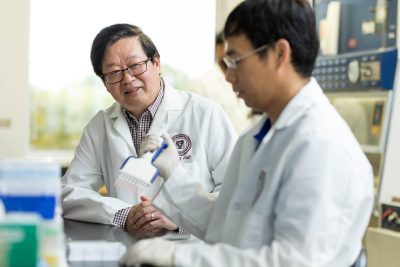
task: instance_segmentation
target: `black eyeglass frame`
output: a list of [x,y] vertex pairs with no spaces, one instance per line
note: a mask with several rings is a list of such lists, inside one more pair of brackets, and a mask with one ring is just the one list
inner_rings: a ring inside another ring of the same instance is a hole
[[[124,69],[113,71],[102,75],[101,78],[108,84],[115,84],[121,82],[124,78],[124,72],[127,71],[128,71],[129,75],[137,77],[138,76],[146,72],[147,70],[147,64],[151,59],[152,58],[147,58],[147,59],[133,64]],[[110,76],[119,74],[120,72],[121,78],[119,81],[113,82],[109,82],[109,80]],[[142,72],[137,74],[133,74],[133,70],[134,70],[144,64],[145,64],[145,70]],[[134,67],[132,71],[132,69],[130,68]]]

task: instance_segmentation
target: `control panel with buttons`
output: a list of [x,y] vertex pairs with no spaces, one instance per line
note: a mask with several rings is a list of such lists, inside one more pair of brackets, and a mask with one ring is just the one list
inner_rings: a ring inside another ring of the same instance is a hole
[[400,206],[396,206],[392,205],[382,204],[382,211],[381,222],[382,228],[384,228],[400,232]]
[[397,49],[392,49],[378,50],[356,53],[352,53],[335,56],[320,56],[317,58],[314,70],[313,75],[319,83],[323,90],[345,90],[389,90],[393,89],[394,78],[397,60]]

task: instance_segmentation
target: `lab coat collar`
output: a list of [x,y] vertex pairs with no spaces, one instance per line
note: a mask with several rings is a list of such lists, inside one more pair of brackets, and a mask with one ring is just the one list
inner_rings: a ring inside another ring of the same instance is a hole
[[183,107],[183,102],[182,98],[174,88],[166,83],[165,84],[165,92],[164,97],[161,103],[159,108],[156,113],[151,126],[149,130],[149,134],[160,135],[167,133],[167,125],[169,125],[169,122],[174,121],[180,114]]
[[302,88],[299,91],[292,99],[283,110],[275,123],[272,127],[278,130],[288,127],[298,119],[303,116],[307,109],[315,103],[319,99],[324,96],[322,90],[316,81],[312,76],[309,82]]
[[[292,124],[303,115],[306,111],[316,100],[320,98],[324,95],[320,87],[314,78],[311,77],[310,81],[302,88],[299,91],[287,105],[281,113],[277,121],[273,124],[265,137],[263,138],[262,143],[267,143],[277,130],[280,130],[290,126]],[[252,145],[251,149],[253,152],[258,145],[258,142],[252,137],[258,133],[268,117],[268,114],[264,113],[258,122],[249,131],[249,136],[251,136],[251,140],[250,142]]]
[[111,120],[116,119],[113,125],[114,129],[120,134],[132,150],[134,152],[136,152],[134,146],[132,138],[128,124],[122,112],[121,107],[119,103],[115,103],[108,109],[111,111],[109,117]]
[[[173,87],[166,83],[165,84],[165,91],[163,99],[158,110],[157,110],[156,114],[161,113],[162,113],[160,109],[162,109],[165,111],[177,111],[182,110],[183,106],[182,98],[180,96],[177,91]],[[117,118],[123,116],[121,109],[121,107],[119,103],[115,103],[109,108],[113,110],[110,114],[110,118]]]
[[122,110],[121,109],[121,105],[118,103],[114,103],[110,108],[112,111],[109,116],[111,119],[116,118],[123,116]]
[[[172,121],[175,117],[179,115],[181,110],[183,109],[183,99],[173,87],[166,83],[165,84],[165,89],[164,96],[160,105],[153,119],[153,121],[149,130],[149,134],[154,134],[158,135],[166,133],[166,126],[168,123],[168,121]],[[114,124],[114,128],[118,131],[128,144],[130,144],[133,148],[133,143],[131,135],[125,118],[121,110],[121,107],[119,103],[115,103],[110,109],[113,111],[110,114],[110,119],[116,119]]]
[[162,106],[164,103],[165,107],[165,110],[168,111],[179,111],[183,109],[183,102],[182,97],[178,94],[177,90],[167,83],[165,83],[165,93]]

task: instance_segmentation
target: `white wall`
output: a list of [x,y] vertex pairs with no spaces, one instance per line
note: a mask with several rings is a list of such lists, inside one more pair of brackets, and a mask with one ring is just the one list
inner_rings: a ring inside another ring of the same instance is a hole
[[13,157],[26,155],[28,149],[29,133],[29,110],[28,101],[29,97],[28,82],[28,66],[29,34],[29,0],[21,1],[0,1],[0,60],[1,58],[0,70],[0,157]]
[[216,6],[217,11],[216,18],[216,32],[223,30],[224,25],[229,14],[239,3],[243,2],[243,0],[217,0],[216,2],[217,8]]

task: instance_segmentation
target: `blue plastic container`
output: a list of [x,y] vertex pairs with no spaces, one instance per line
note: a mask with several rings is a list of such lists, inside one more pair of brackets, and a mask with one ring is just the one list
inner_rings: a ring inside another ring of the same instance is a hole
[[55,217],[60,195],[60,188],[59,184],[60,172],[60,167],[58,163],[50,160],[15,159],[0,160],[0,199],[3,202],[6,213],[18,212],[21,213],[36,213],[46,220],[50,220]]
[[39,214],[42,218],[48,220],[53,219],[55,215],[56,205],[57,201],[55,195],[0,195],[0,198],[3,202],[6,213],[15,212],[31,212]]

